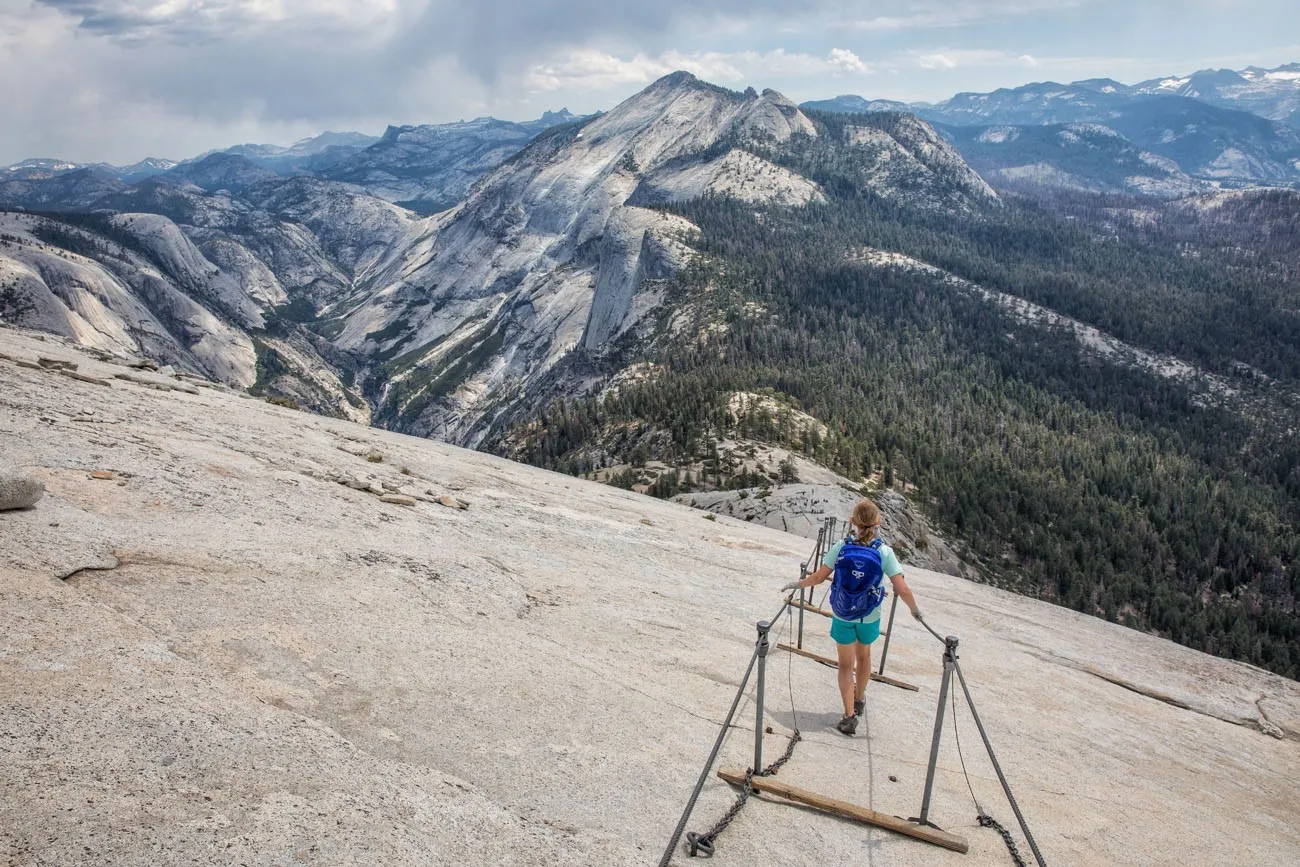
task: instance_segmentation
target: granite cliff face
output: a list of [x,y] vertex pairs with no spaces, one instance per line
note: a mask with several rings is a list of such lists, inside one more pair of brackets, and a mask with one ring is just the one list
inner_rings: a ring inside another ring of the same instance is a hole
[[0,213],[0,320],[59,333],[111,354],[146,357],[210,379],[245,388],[270,389],[315,410],[362,420],[370,417],[363,398],[342,380],[350,377],[348,360],[320,335],[301,326],[363,291],[366,274],[419,223],[408,211],[336,186],[306,178],[250,187],[241,194],[151,182],[114,194],[103,201],[116,205],[116,213]]
[[792,103],[773,91],[735,93],[679,73],[665,78],[595,120],[552,129],[480,182],[462,205],[431,220],[430,235],[395,259],[375,293],[349,315],[336,342],[352,353],[384,363],[371,379],[380,418],[400,429],[465,443],[479,442],[497,416],[540,387],[559,360],[577,347],[597,354],[631,330],[659,303],[656,283],[682,267],[691,254],[681,240],[693,230],[688,221],[635,203],[725,194],[756,202],[801,203],[819,196],[814,184],[745,150],[745,142],[781,143],[796,135],[816,135],[816,128]]

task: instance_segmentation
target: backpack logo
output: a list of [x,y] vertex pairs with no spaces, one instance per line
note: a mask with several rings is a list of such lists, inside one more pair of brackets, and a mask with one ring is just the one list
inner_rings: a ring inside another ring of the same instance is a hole
[[865,545],[846,539],[837,558],[834,568],[834,578],[830,595],[831,607],[836,616],[846,620],[856,620],[871,614],[881,603],[885,595],[883,566],[880,551],[882,540],[876,539]]

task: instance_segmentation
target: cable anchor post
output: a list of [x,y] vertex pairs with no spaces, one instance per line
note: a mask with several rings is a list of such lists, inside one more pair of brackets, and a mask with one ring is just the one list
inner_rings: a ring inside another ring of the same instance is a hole
[[894,624],[898,598],[897,593],[893,593],[889,616],[884,638],[880,659],[880,663],[876,675],[884,675],[886,660],[892,635],[894,631]]
[[[807,588],[799,587],[799,608],[796,646],[799,650],[803,648],[804,621],[804,614],[805,610],[811,602],[811,591]],[[805,570],[801,568],[801,575],[800,582],[810,574]]]
[[932,742],[920,815],[913,820],[923,825],[930,825],[928,818],[944,718],[946,701],[957,659],[958,637],[949,635],[944,639],[943,672],[939,694]]
[[763,766],[762,761],[762,748],[766,659],[770,652],[769,632],[771,625],[769,621],[757,621],[757,651],[758,661],[755,703],[756,707],[754,757],[753,772],[757,775]]

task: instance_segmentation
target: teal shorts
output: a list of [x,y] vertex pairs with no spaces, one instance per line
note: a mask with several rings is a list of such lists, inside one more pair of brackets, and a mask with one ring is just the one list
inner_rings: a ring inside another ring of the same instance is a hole
[[833,615],[830,631],[831,638],[838,644],[843,645],[852,644],[856,642],[868,645],[874,642],[880,635],[880,617],[870,621],[848,621]]

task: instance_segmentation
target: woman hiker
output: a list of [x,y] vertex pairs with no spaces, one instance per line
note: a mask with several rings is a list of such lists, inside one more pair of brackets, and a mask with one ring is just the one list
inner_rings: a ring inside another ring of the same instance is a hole
[[831,547],[817,570],[798,581],[788,583],[781,588],[782,592],[815,586],[835,575],[830,596],[833,617],[830,633],[837,646],[839,688],[845,713],[836,728],[846,735],[855,735],[858,719],[864,708],[864,696],[871,672],[871,645],[880,635],[881,605],[884,596],[883,577],[889,577],[895,592],[919,621],[922,616],[893,550],[876,537],[880,522],[879,510],[872,501],[864,499],[857,503],[850,519],[850,533],[846,539]]

